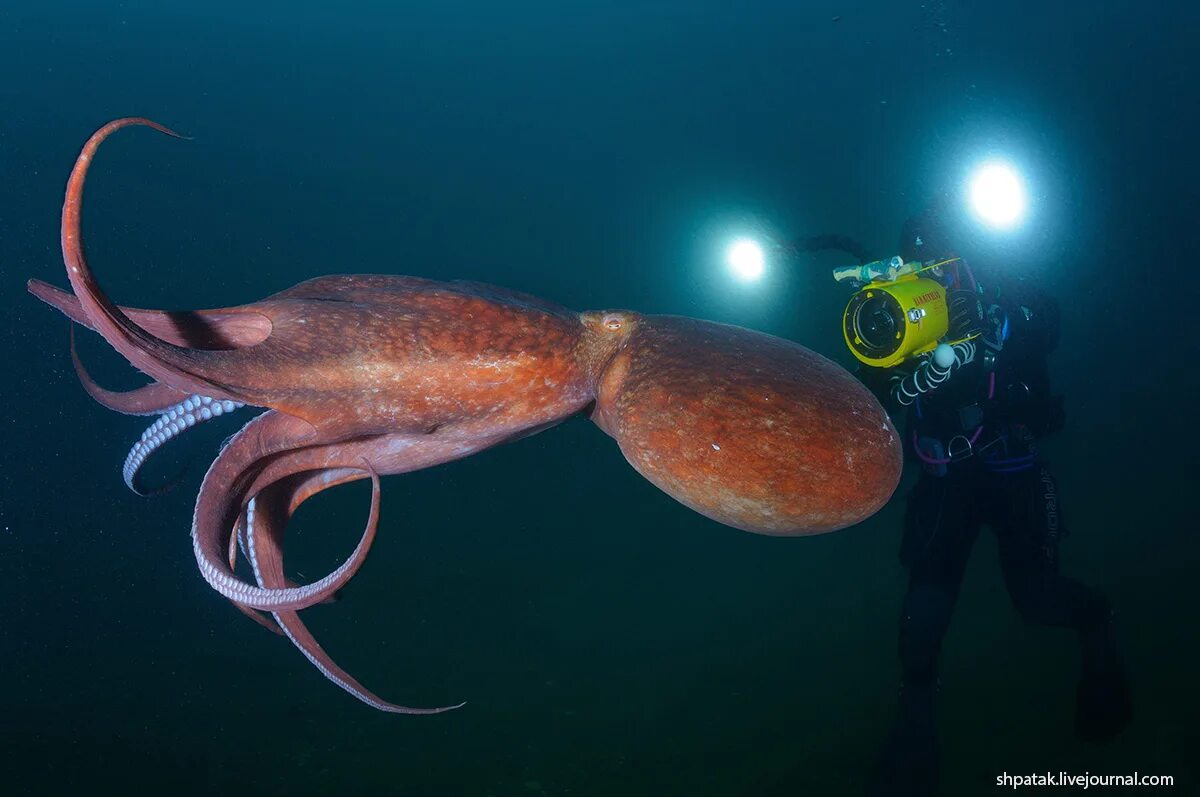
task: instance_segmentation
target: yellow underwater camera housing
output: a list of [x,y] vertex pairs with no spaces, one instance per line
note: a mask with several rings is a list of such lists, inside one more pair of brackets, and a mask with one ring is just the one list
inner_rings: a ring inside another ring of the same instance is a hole
[[844,338],[849,349],[858,360],[869,366],[887,368],[932,350],[947,333],[949,321],[946,289],[938,281],[920,276],[922,269],[919,264],[904,264],[901,268],[918,267],[891,279],[867,283],[850,298],[843,315]]

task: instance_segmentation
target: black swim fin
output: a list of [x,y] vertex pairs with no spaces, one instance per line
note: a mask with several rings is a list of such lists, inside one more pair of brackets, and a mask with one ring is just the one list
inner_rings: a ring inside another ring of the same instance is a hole
[[937,683],[929,681],[924,683],[904,685],[901,690],[899,716],[890,731],[869,775],[865,793],[867,797],[932,797],[937,791],[939,768],[939,749],[933,722],[933,705]]

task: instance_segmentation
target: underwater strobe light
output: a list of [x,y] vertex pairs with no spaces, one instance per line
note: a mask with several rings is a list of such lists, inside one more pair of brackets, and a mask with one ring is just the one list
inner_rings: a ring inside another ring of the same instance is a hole
[[933,349],[948,330],[948,308],[945,288],[934,280],[910,274],[889,282],[872,282],[850,297],[843,316],[844,340],[854,356],[866,365],[887,368]]
[[733,274],[741,280],[749,282],[759,280],[765,271],[765,256],[762,246],[755,241],[744,237],[731,244],[727,252],[727,262]]
[[1000,161],[991,161],[981,165],[973,172],[968,185],[968,196],[971,210],[977,219],[995,229],[1009,229],[1015,226],[1024,218],[1027,202],[1025,187],[1019,175],[1010,164]]

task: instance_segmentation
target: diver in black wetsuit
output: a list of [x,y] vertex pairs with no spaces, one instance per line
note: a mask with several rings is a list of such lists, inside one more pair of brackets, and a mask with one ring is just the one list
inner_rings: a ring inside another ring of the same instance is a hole
[[[967,561],[982,524],[996,535],[1005,584],[1017,611],[1029,622],[1075,629],[1081,644],[1082,670],[1077,689],[1075,731],[1088,741],[1109,739],[1131,720],[1130,688],[1113,639],[1113,611],[1103,594],[1059,573],[1058,544],[1067,531],[1054,478],[1037,450],[1037,440],[1063,427],[1062,399],[1051,392],[1047,357],[1058,341],[1058,319],[1055,303],[1028,284],[978,284],[964,262],[948,266],[938,281],[947,286],[951,339],[972,338],[954,349],[955,361],[943,380],[919,374],[914,360],[891,368],[864,367],[863,376],[890,409],[906,411],[905,446],[911,461],[922,470],[908,497],[900,558],[910,575],[901,613],[899,647],[902,675],[898,716],[869,778],[868,795],[934,794],[937,781],[937,750],[934,717],[938,654],[950,621]],[[932,213],[907,223],[901,249],[904,261],[934,262],[953,256]]]

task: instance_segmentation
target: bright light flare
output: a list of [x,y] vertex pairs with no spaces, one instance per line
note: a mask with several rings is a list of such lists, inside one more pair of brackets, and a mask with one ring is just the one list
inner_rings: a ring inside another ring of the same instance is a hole
[[971,209],[977,218],[993,228],[1008,229],[1018,224],[1024,217],[1027,204],[1027,197],[1023,182],[1013,167],[1007,163],[995,161],[981,165],[974,173],[969,182],[968,193]]
[[739,239],[730,246],[727,253],[727,261],[731,270],[735,276],[744,281],[755,281],[761,278],[765,270],[765,256],[761,245],[751,239]]

